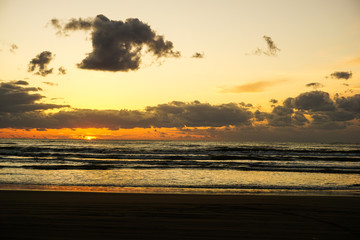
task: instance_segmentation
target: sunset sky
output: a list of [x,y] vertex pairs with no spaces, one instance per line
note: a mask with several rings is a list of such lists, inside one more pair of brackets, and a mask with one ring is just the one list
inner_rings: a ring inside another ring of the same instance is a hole
[[356,0],[288,0],[220,1],[203,0],[161,1],[124,1],[54,1],[0,0],[0,137],[41,138],[153,139],[256,140],[297,141],[360,142],[360,1]]

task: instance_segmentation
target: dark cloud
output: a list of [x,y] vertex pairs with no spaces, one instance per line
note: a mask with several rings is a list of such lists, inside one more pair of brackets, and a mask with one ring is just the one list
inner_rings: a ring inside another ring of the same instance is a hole
[[90,30],[93,26],[93,19],[89,18],[85,19],[80,18],[76,19],[74,18],[72,19],[64,25],[63,30],[66,31],[83,30]]
[[0,127],[4,128],[9,126],[23,129],[32,128],[49,128],[53,129],[70,128],[107,128],[113,130],[121,128],[133,128],[137,127],[148,128],[151,122],[145,117],[143,112],[138,111],[120,110],[121,111],[113,110],[99,110],[79,109],[75,109],[70,111],[60,111],[56,113],[52,113],[46,114],[42,112],[34,112],[36,111],[20,114],[10,114],[3,116],[0,122]]
[[[69,111],[62,111],[50,114],[45,114],[42,112],[28,112],[25,114],[10,114],[2,117],[0,127],[8,127],[11,123],[11,127],[24,128],[107,128],[112,129],[127,128],[174,127],[180,128],[187,127],[198,127],[202,126],[215,127],[219,127],[233,125],[238,126],[249,125],[252,113],[239,104],[234,103],[218,105],[212,105],[195,101],[190,103],[180,102],[172,102],[151,107],[147,107],[145,111],[129,110],[100,110],[76,109]],[[36,99],[41,99],[42,96],[38,95]]]
[[0,115],[7,113],[23,113],[31,111],[39,110],[43,110],[66,107],[65,106],[52,104],[38,103],[41,99],[46,98],[38,93],[32,93],[35,92],[41,91],[41,88],[31,87],[23,87],[23,85],[28,85],[26,81],[12,81],[8,82],[0,82]]
[[180,57],[180,52],[174,50],[173,43],[165,40],[163,36],[156,34],[149,25],[135,18],[130,18],[125,21],[110,20],[103,15],[99,15],[94,19],[72,19],[64,25],[60,24],[59,20],[55,19],[51,20],[51,24],[60,31],[65,32],[80,30],[92,30],[92,41],[93,51],[84,59],[78,65],[78,67],[84,69],[108,71],[123,71],[136,70],[140,69],[141,59],[144,51],[151,54],[157,58],[166,57]]
[[33,74],[35,74],[40,75],[44,77],[53,72],[53,68],[49,69],[47,67],[50,62],[53,58],[53,56],[51,52],[47,51],[43,51],[30,61],[28,68],[28,72],[33,72],[37,69],[39,70]]
[[245,84],[228,88],[224,88],[222,91],[222,92],[227,93],[234,93],[253,92],[261,92],[265,90],[265,88],[273,86],[286,81],[287,80],[277,80],[275,81],[259,81],[252,83]]
[[288,108],[283,106],[275,106],[270,114],[267,114],[268,124],[271,126],[291,126],[292,124],[292,116],[293,112],[294,112],[292,108]]
[[192,58],[204,58],[204,53],[195,52],[192,56]]
[[312,82],[314,83],[309,83],[304,86],[309,87],[311,87],[315,89],[317,89],[323,87],[324,87],[324,85],[320,83],[316,82]]
[[58,30],[57,34],[61,34],[62,32],[62,25],[61,25],[59,20],[55,18],[54,18],[50,20],[50,25],[51,25],[56,29]]
[[30,84],[26,81],[23,80],[20,80],[12,82],[13,84],[20,85],[28,85]]
[[245,107],[240,104],[233,103],[217,105],[211,105],[207,103],[202,103],[195,101],[191,103],[177,102],[172,102],[168,104],[161,104],[154,107],[147,107],[146,112],[156,116],[156,120],[154,123],[155,128],[163,126],[170,127],[198,127],[203,126],[216,127],[234,125],[246,125],[250,124],[250,118],[252,117],[252,113]]
[[343,79],[347,80],[351,78],[352,77],[352,73],[351,71],[347,72],[343,71],[336,71],[338,72],[334,72],[330,74],[331,79],[332,78],[339,79]]
[[308,123],[309,123],[309,121],[305,116],[303,112],[299,111],[292,114],[292,120],[295,126],[303,126]]
[[273,107],[277,106],[275,105],[278,104],[278,100],[274,99],[272,99],[268,102],[270,102],[272,107]]
[[65,75],[66,73],[66,69],[62,66],[58,68],[58,75]]
[[343,109],[350,112],[360,114],[360,94],[357,94],[352,96],[346,97],[339,97],[335,100],[338,107],[339,108]]
[[271,37],[264,35],[263,37],[266,43],[267,47],[266,51],[260,48],[258,48],[252,53],[255,55],[260,55],[273,56],[277,56],[277,55],[280,50],[276,45],[272,39],[271,38]]
[[264,52],[265,55],[272,56],[276,56],[278,51],[280,51],[280,50],[275,44],[271,38],[272,37],[269,37],[265,35],[263,37],[265,40],[268,48],[266,52]]
[[279,101],[275,99],[271,99],[269,102],[273,104],[277,104],[278,102]]
[[298,96],[292,100],[292,105],[293,103],[294,108],[301,110],[307,110],[316,112],[317,111],[331,111],[335,110],[335,105],[333,101],[327,92],[319,91],[313,91],[309,92],[303,93]]
[[18,48],[18,46],[16,44],[12,44],[10,47],[9,51],[13,53],[15,53],[15,52]]

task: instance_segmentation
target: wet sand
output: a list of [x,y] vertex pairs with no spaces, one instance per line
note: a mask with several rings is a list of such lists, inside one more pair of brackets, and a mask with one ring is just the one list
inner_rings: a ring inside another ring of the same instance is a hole
[[1,226],[0,239],[174,239],[360,239],[360,197],[323,196],[294,196],[240,195],[235,196],[201,195],[126,194],[106,193],[19,191],[0,191],[0,212]]

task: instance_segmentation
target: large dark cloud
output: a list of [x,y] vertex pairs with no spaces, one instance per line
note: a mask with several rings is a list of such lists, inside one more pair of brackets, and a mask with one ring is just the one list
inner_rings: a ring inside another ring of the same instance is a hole
[[53,58],[53,56],[51,52],[47,51],[43,51],[30,61],[28,68],[29,73],[30,72],[33,72],[37,70],[38,71],[34,73],[45,77],[47,75],[52,73],[53,72],[53,68],[49,69],[47,67],[50,62]]
[[64,25],[63,30],[66,32],[72,30],[72,31],[77,30],[90,30],[93,26],[93,19],[87,18],[89,19],[84,19],[80,18],[76,19],[74,18],[72,19]]
[[58,30],[57,34],[59,35],[63,35],[68,36],[68,32],[70,31],[81,30],[88,30],[92,29],[93,25],[93,19],[89,18],[85,19],[79,18],[77,19],[73,18],[71,19],[66,23],[65,24],[58,19],[54,18],[50,20],[50,25],[51,25],[56,29]]
[[91,29],[93,51],[84,59],[78,65],[78,67],[84,69],[108,71],[123,71],[136,70],[140,68],[141,60],[144,50],[148,53],[153,54],[156,58],[165,57],[180,57],[180,52],[174,50],[173,42],[165,40],[163,36],[156,34],[149,25],[136,18],[130,18],[125,21],[119,21],[111,20],[103,15],[99,15],[94,19],[72,19],[63,26],[56,18],[51,20],[52,25],[61,32],[66,32],[80,30],[87,30]]
[[330,74],[331,79],[332,78],[339,79],[343,79],[347,80],[351,78],[352,77],[352,73],[351,71],[347,72],[343,71],[337,71]]
[[28,82],[20,80],[21,81],[0,82],[0,116],[4,114],[11,113],[23,113],[38,110],[45,110],[66,107],[61,105],[42,103],[37,103],[44,98],[46,98],[38,93],[32,93],[37,92],[41,90],[40,88],[32,87],[22,87],[28,85]]

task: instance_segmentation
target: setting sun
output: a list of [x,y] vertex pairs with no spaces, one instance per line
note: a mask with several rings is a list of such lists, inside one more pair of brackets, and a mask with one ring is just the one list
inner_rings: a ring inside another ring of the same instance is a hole
[[94,136],[84,136],[84,138],[82,139],[87,140],[93,140],[97,138]]

